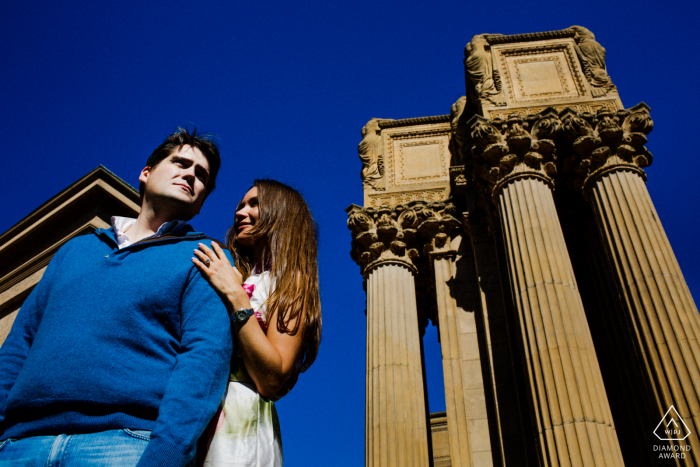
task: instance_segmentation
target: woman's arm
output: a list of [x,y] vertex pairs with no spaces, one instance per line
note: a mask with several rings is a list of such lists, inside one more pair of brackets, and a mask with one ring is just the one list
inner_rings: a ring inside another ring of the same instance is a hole
[[[238,328],[238,341],[242,350],[243,361],[260,394],[266,397],[275,396],[291,375],[294,369],[297,357],[302,346],[301,331],[293,336],[279,332],[277,328],[277,318],[274,314],[267,319],[270,324],[266,335],[253,316],[242,326],[233,324]],[[290,323],[291,328],[295,323]]]
[[[255,383],[259,393],[266,398],[276,394],[292,374],[296,360],[302,346],[303,321],[294,337],[277,330],[277,314],[267,317],[269,325],[266,335],[255,318],[251,317],[242,325],[233,323],[232,328],[237,336],[246,369]],[[242,286],[242,276],[230,263],[222,250],[217,244],[212,242],[212,249],[201,243],[192,260],[199,270],[224,301],[230,313],[240,308],[252,308],[247,293]],[[296,324],[294,320],[287,326],[292,329]],[[207,259],[211,260],[208,265],[204,263]],[[298,319],[304,319],[302,314]]]

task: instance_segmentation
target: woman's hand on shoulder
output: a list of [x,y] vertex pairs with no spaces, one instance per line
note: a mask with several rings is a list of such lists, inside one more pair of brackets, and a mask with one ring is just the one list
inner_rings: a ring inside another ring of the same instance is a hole
[[242,285],[242,275],[236,268],[232,266],[222,248],[213,241],[211,249],[202,243],[198,244],[198,249],[194,250],[194,256],[192,261],[198,269],[203,277],[208,281],[218,294],[227,298],[235,309],[239,307],[250,307],[248,296]]

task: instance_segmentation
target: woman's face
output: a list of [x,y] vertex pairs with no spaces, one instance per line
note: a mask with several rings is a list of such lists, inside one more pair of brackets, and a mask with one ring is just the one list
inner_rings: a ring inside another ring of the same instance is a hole
[[258,187],[252,187],[246,194],[242,201],[238,205],[235,215],[234,227],[237,234],[237,241],[245,246],[253,247],[253,240],[247,233],[257,222],[259,218],[258,195]]

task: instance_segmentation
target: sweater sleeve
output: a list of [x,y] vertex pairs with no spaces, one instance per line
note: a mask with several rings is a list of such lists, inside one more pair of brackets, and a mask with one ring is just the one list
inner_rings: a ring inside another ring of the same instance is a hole
[[65,251],[68,246],[64,245],[54,256],[47,267],[40,281],[34,288],[22,305],[16,317],[10,332],[0,349],[0,433],[4,433],[5,412],[9,394],[24,364],[41,321],[53,280]]
[[136,467],[166,466],[182,467],[195,455],[196,442],[221,402],[229,375],[232,349],[232,340],[229,317],[223,302],[197,270],[193,266],[188,285],[183,294],[181,304],[181,345],[176,364],[166,387],[150,442]]

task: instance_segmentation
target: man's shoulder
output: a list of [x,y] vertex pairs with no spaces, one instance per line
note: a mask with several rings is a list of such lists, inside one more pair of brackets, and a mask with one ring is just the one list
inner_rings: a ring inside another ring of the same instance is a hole
[[228,246],[224,243],[214,238],[205,236],[204,238],[205,242],[210,244],[215,243],[225,251],[228,251]]
[[158,238],[153,239],[153,244],[178,244],[191,245],[192,242],[197,243],[203,243],[209,246],[213,243],[218,244],[222,249],[226,250],[229,248],[222,242],[214,238],[208,236],[203,233],[204,232],[190,231],[185,234],[177,235],[168,235]]
[[[178,266],[183,266],[193,267],[193,265],[189,260],[193,255],[193,251],[198,249],[198,244],[203,244],[211,248],[212,243],[217,243],[226,253],[230,261],[232,257],[225,244],[213,238],[205,236],[202,232],[191,235],[167,236],[153,239],[131,247],[134,251],[141,251],[145,253],[144,259],[148,258],[149,261],[153,261],[166,262],[170,264],[176,262]],[[185,257],[188,259],[185,263],[182,262]],[[196,272],[195,268],[192,272]]]
[[83,233],[71,238],[62,245],[60,249],[67,250],[72,249],[78,247],[88,247],[86,246],[102,243],[97,234],[100,230],[95,230],[97,231]]

